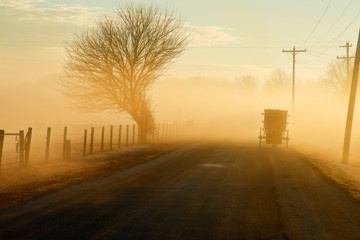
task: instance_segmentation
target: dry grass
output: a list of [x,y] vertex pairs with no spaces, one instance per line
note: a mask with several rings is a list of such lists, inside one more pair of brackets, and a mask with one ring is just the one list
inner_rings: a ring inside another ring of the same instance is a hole
[[316,168],[321,171],[324,175],[328,177],[353,197],[360,200],[360,168],[356,166],[346,165],[342,164],[342,163],[329,160],[322,159],[316,158],[309,158],[309,162]]
[[338,186],[347,192],[353,197],[358,200],[360,200],[360,166],[359,159],[358,155],[353,152],[349,161],[349,165],[341,164],[341,152],[335,150],[330,148],[328,149],[317,148],[305,145],[306,147],[301,148],[298,146],[296,147],[296,151],[304,155],[308,162],[314,166],[318,170],[322,173],[329,179]]
[[70,161],[56,161],[34,165],[32,165],[27,169],[6,169],[1,172],[0,179],[0,208],[4,207],[51,192],[79,183],[106,176],[117,171],[131,167],[156,158],[173,150],[182,145],[181,143],[167,143],[165,144],[154,144],[143,146],[136,146],[101,154],[90,156],[83,159],[78,159]]

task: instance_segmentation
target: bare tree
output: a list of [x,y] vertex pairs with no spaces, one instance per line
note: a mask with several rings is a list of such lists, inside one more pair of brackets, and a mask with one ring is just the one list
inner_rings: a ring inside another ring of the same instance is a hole
[[259,86],[259,79],[256,77],[252,75],[245,75],[241,77],[235,79],[236,84],[238,85],[241,92],[247,94],[253,93]]
[[326,69],[325,68],[326,76],[325,82],[330,86],[340,95],[344,97],[348,96],[350,91],[350,79],[352,78],[352,74],[353,64],[350,65],[350,69],[349,76],[347,76],[347,66],[345,61],[333,60],[331,61],[330,61]]
[[149,89],[162,73],[171,60],[178,56],[185,50],[187,43],[187,37],[181,19],[171,12],[152,6],[127,4],[122,8],[116,8],[114,15],[106,15],[98,20],[93,28],[83,31],[80,35],[75,35],[73,40],[67,43],[66,52],[65,73],[66,77],[60,82],[64,87],[64,93],[78,108],[87,111],[96,112],[108,110],[113,110],[117,112],[127,112],[139,126],[139,142],[143,143],[147,141],[147,135],[154,129],[154,119],[151,104],[151,99],[148,95]]
[[284,90],[290,86],[290,82],[291,82],[290,78],[286,72],[282,70],[278,69],[269,74],[269,76],[266,80],[265,84],[264,85],[265,87],[271,90],[277,90],[281,91]]

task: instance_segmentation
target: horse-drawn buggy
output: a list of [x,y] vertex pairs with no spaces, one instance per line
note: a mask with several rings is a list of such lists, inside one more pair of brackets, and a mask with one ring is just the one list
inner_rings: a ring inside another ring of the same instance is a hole
[[287,122],[288,112],[285,110],[269,109],[265,109],[263,114],[261,115],[264,115],[263,126],[264,127],[260,127],[259,146],[260,148],[262,143],[264,139],[266,144],[271,144],[274,146],[278,145],[283,143],[283,140],[286,141],[286,145],[288,148],[289,136],[289,131],[287,128]]

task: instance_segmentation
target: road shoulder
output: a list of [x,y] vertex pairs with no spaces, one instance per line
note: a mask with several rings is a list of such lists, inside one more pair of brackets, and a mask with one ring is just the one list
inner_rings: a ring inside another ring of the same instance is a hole
[[0,177],[0,208],[2,208],[50,193],[81,183],[108,176],[116,172],[136,166],[151,161],[176,150],[186,145],[186,143],[174,143],[152,144],[141,146],[131,147],[129,148],[91,156],[84,159],[79,159],[66,162],[59,161],[47,163],[43,163],[31,166],[27,169],[11,169],[2,171]]

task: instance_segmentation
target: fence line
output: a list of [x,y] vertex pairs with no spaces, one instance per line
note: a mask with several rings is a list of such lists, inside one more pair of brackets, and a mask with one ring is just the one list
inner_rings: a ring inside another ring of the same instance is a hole
[[[29,161],[33,161],[33,158],[42,159],[46,162],[58,160],[69,161],[72,157],[77,158],[85,158],[90,155],[122,148],[124,146],[134,145],[138,143],[138,138],[139,130],[137,125],[133,124],[130,131],[131,124],[127,124],[123,125],[119,123],[117,133],[112,124],[105,128],[105,126],[101,126],[101,131],[97,130],[99,128],[92,127],[79,130],[77,126],[63,126],[62,135],[59,127],[52,128],[48,126],[44,136],[44,143],[40,144],[41,140],[32,145],[32,128],[29,128],[26,134],[22,129],[17,133],[8,133],[0,129],[0,168],[7,167],[17,164],[21,167],[28,167]],[[161,142],[166,141],[176,136],[179,127],[178,123],[167,123],[157,123],[155,129],[148,136],[148,142]],[[6,140],[7,136],[15,136],[15,143],[11,143]],[[114,139],[117,139],[117,143],[114,149]],[[123,126],[126,126],[125,133],[123,131]],[[41,157],[38,153],[44,151]],[[59,141],[59,136],[61,136],[61,141]],[[30,149],[32,153],[30,158]],[[35,148],[35,150],[30,148]]]
[[19,158],[19,167],[23,168],[24,167],[28,167],[29,158],[30,154],[30,149],[32,134],[32,128],[28,128],[28,130],[26,136],[24,136],[24,130],[20,130],[19,133],[6,133],[5,130],[0,130],[0,171],[3,165],[3,155],[4,151],[3,147],[4,147],[5,136],[12,136],[19,137],[19,143],[16,143],[16,152],[18,152],[20,157]]

